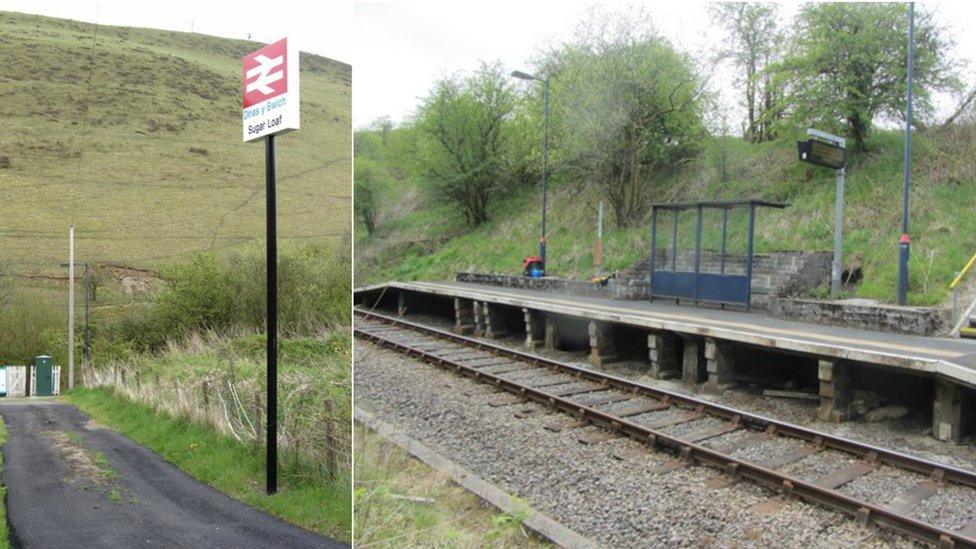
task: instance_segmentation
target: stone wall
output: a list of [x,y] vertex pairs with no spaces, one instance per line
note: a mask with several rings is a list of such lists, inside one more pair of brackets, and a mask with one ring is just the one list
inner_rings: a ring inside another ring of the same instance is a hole
[[480,273],[458,272],[455,278],[457,282],[484,284],[512,288],[518,288],[540,290],[571,295],[588,296],[612,299],[647,299],[648,295],[646,287],[611,278],[603,285],[584,281],[565,279],[553,277],[537,278],[491,273]]
[[[785,296],[800,295],[829,281],[832,254],[828,252],[775,252],[754,255],[751,289],[753,295],[752,307],[764,308],[769,296]],[[649,292],[650,260],[646,259],[619,274],[618,283],[641,288],[645,294]],[[704,249],[700,258],[699,271],[706,273],[718,273],[721,269],[721,254]],[[690,251],[679,251],[673,258],[676,271],[694,272],[694,253]],[[726,254],[725,273],[744,274],[746,261],[745,254]],[[672,265],[671,249],[658,249],[655,261],[657,265]]]
[[882,304],[868,300],[855,299],[836,301],[827,301],[808,299],[782,298],[770,299],[769,313],[775,317],[812,323],[835,325],[916,335],[935,335],[945,331],[945,312],[939,309],[924,307],[910,307]]

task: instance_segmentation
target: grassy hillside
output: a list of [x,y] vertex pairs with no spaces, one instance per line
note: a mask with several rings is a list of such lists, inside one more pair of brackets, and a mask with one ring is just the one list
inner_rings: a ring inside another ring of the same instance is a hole
[[[356,284],[388,280],[447,279],[460,269],[519,273],[521,258],[537,250],[539,214],[538,188],[523,188],[495,200],[490,222],[472,231],[450,207],[440,204],[425,192],[425,183],[404,175],[396,168],[396,158],[371,158],[381,174],[376,191],[379,213],[377,231],[370,237],[359,223],[356,230]],[[756,251],[833,249],[834,181],[833,171],[796,162],[795,135],[773,143],[749,144],[737,138],[716,138],[708,142],[698,157],[673,178],[652,180],[655,201],[744,197],[758,197],[791,203],[783,210],[761,210],[756,220]],[[932,130],[916,135],[911,198],[912,251],[909,302],[916,304],[936,304],[947,298],[947,285],[976,248],[976,131],[971,124],[942,131]],[[895,301],[901,212],[902,142],[901,132],[877,132],[869,141],[869,152],[851,160],[847,177],[844,252],[844,269],[860,268],[864,278],[851,295],[888,301]],[[550,273],[561,276],[584,277],[592,273],[597,201],[595,193],[560,180],[558,173],[551,191],[549,222]],[[647,255],[649,248],[649,222],[632,229],[614,229],[612,215],[608,215],[604,249],[604,268],[612,271],[626,268]],[[681,220],[680,245],[691,247],[691,214]],[[707,219],[705,247],[714,241],[720,217]],[[744,218],[732,220],[733,226],[744,227]],[[732,249],[745,249],[740,239]]]
[[[9,167],[0,169],[0,263],[11,264],[16,273],[62,273],[57,264],[67,259],[67,225],[76,224],[76,258],[83,260],[147,267],[180,260],[199,250],[232,251],[264,235],[264,144],[241,142],[240,95],[240,58],[260,44],[189,33],[105,26],[37,16],[0,12],[0,55],[5,61],[0,77],[0,113],[7,131],[0,132],[0,157],[9,157]],[[350,66],[303,52],[301,59],[302,129],[278,139],[278,189],[279,237],[291,243],[339,243],[348,231],[350,206]]]

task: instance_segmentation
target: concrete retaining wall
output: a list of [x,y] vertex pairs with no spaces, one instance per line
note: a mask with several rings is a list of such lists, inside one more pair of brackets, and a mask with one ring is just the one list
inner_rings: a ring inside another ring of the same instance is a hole
[[812,323],[836,325],[925,336],[936,335],[945,330],[945,312],[939,309],[923,307],[906,307],[876,303],[863,300],[825,301],[809,299],[775,298],[770,300],[769,309],[770,314],[775,317]]

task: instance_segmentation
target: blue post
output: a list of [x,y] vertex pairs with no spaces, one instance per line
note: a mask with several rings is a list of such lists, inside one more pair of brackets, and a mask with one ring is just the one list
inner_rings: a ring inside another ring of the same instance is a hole
[[909,219],[909,199],[910,169],[912,138],[911,132],[912,118],[914,59],[914,2],[910,2],[909,7],[908,59],[907,76],[907,97],[903,168],[903,209],[902,232],[900,239],[898,282],[898,301],[900,305],[905,305],[907,300],[908,274],[908,266],[910,254]]

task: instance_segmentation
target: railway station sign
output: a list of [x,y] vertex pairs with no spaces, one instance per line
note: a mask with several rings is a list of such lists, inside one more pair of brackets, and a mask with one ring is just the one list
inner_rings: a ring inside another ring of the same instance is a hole
[[810,129],[808,133],[809,140],[797,142],[799,160],[821,166],[837,169],[844,168],[846,160],[846,143],[844,138],[816,130]]
[[243,58],[243,70],[242,93],[243,102],[242,117],[244,142],[254,141],[266,136],[299,129],[300,106],[299,91],[299,49],[285,37],[249,54]]

